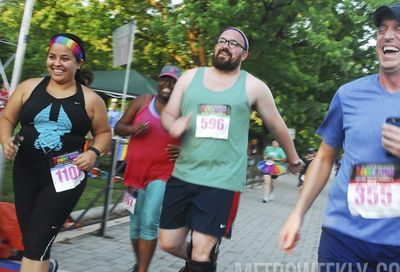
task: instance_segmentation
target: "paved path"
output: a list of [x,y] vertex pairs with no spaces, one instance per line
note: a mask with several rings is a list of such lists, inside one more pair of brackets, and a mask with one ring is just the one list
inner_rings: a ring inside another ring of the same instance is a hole
[[[327,187],[321,194],[315,202],[306,217],[301,234],[301,240],[292,255],[285,255],[278,247],[278,234],[285,219],[294,205],[298,195],[296,184],[296,177],[292,175],[284,175],[278,179],[275,194],[275,200],[267,204],[261,203],[263,187],[259,185],[247,188],[241,197],[238,215],[236,219],[231,240],[223,240],[220,249],[218,272],[227,272],[296,271],[305,269],[309,266],[315,265],[323,210],[325,206]],[[52,256],[58,259],[61,271],[76,272],[126,272],[132,267],[134,260],[128,235],[129,229],[128,217],[111,221],[105,233],[112,238],[103,238],[86,232],[94,230],[83,229],[78,231],[69,231],[61,233],[53,247]],[[176,272],[183,266],[184,262],[163,252],[158,247],[150,269],[151,272]],[[297,269],[292,267],[296,265]]]

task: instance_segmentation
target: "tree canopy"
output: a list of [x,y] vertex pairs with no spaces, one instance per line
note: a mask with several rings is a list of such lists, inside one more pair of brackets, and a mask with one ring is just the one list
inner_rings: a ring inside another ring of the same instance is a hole
[[[51,36],[59,32],[71,32],[81,37],[85,43],[87,54],[86,68],[94,70],[103,70],[112,69],[112,33],[115,28],[135,19],[137,27],[135,39],[133,68],[149,76],[155,77],[165,63],[178,65],[184,69],[211,64],[211,56],[215,39],[221,30],[228,26],[238,27],[246,33],[250,42],[249,58],[243,63],[242,68],[260,78],[270,87],[278,107],[288,126],[297,130],[296,144],[303,150],[310,146],[316,146],[319,141],[314,135],[316,129],[323,119],[330,101],[337,88],[342,84],[363,75],[376,72],[377,65],[374,46],[370,44],[375,35],[372,19],[373,10],[382,3],[376,0],[200,0],[192,1],[144,0],[65,0],[61,1],[44,0],[35,2],[30,31],[30,38],[27,48],[22,77],[26,78],[43,75],[46,71],[45,60],[48,43]],[[0,40],[16,44],[23,13],[24,1],[10,0],[0,3],[1,16],[0,21]],[[255,114],[250,126],[252,137],[264,138],[266,131]],[[15,47],[5,43],[0,43],[0,57],[3,62],[15,51]],[[11,67],[6,72],[11,75]]]

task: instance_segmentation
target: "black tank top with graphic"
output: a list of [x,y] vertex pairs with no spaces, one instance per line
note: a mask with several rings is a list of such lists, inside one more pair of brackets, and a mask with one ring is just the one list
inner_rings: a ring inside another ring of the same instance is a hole
[[26,102],[22,107],[20,114],[20,121],[21,127],[19,134],[25,138],[20,144],[18,155],[20,158],[38,161],[47,161],[53,156],[74,151],[83,149],[85,142],[85,136],[91,128],[91,121],[86,112],[84,97],[81,85],[77,81],[76,86],[77,91],[74,95],[64,98],[59,99],[51,96],[46,90],[51,77],[45,77],[35,88]]

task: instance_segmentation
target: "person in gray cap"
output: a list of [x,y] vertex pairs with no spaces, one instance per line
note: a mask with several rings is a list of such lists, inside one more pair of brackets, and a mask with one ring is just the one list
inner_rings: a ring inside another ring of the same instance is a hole
[[[246,35],[238,28],[230,27],[221,32],[215,41],[214,52],[214,66],[195,68],[188,71],[179,79],[172,95],[162,115],[162,123],[172,136],[181,137],[182,143],[181,155],[176,162],[173,175],[167,185],[160,224],[160,245],[162,249],[176,256],[186,259],[186,265],[181,271],[211,272],[216,270],[218,246],[223,236],[229,239],[238,206],[240,194],[244,189],[247,170],[247,151],[249,122],[253,106],[258,111],[262,119],[280,143],[287,155],[290,168],[293,172],[299,171],[305,164],[300,160],[286,126],[276,107],[272,94],[267,85],[257,78],[241,69],[241,64],[248,56],[249,44]],[[186,243],[186,237],[191,232],[191,243]]]
[[327,115],[317,132],[323,139],[316,156],[308,168],[303,190],[297,203],[282,229],[280,236],[280,246],[286,252],[291,252],[298,242],[300,229],[306,213],[327,182],[338,151],[343,149],[344,153],[335,181],[331,185],[327,206],[325,211],[319,248],[318,259],[320,271],[350,271],[352,267],[358,271],[389,271],[395,267],[399,270],[400,264],[400,121],[400,5],[378,7],[374,13],[373,21],[377,28],[376,41],[376,52],[379,63],[379,73],[357,79],[340,87],[333,98]]
[[[174,86],[181,73],[179,68],[169,65],[163,67],[159,76],[158,95],[142,95],[133,101],[114,128],[115,133],[121,136],[130,136],[126,158],[127,163],[124,175],[124,185],[129,188],[125,195],[125,201],[132,213],[131,218],[130,234],[133,248],[137,262],[131,271],[147,272],[157,244],[158,229],[162,202],[164,195],[166,183],[170,176],[176,159],[179,154],[179,139],[172,138],[161,125],[160,116],[173,91]],[[136,200],[136,206],[132,205]]]

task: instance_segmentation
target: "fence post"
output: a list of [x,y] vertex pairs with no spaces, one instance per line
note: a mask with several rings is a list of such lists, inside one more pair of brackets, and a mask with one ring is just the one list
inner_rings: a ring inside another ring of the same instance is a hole
[[2,186],[4,178],[5,168],[5,159],[2,147],[0,144],[0,200],[1,198],[2,190]]
[[105,191],[105,197],[103,209],[103,214],[101,223],[101,227],[99,231],[99,235],[105,237],[106,235],[106,223],[109,219],[110,215],[109,211],[109,207],[112,199],[113,186],[114,186],[113,180],[115,176],[117,162],[118,156],[118,150],[120,141],[120,137],[116,137],[112,139],[116,141],[112,149],[112,156],[113,160],[111,166],[111,168],[109,172],[109,176],[106,190]]

